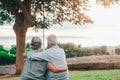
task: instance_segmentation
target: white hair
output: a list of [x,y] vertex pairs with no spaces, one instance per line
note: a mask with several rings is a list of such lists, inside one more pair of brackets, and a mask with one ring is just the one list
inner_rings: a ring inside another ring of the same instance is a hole
[[47,43],[51,45],[53,45],[57,44],[57,37],[53,34],[52,34],[48,36],[47,39]]

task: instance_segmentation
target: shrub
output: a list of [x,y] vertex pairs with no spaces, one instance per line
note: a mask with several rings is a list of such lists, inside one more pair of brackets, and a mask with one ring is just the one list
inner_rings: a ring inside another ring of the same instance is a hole
[[10,50],[10,54],[16,54],[16,46],[14,45],[12,45]]
[[7,64],[15,64],[16,59],[16,55],[13,55],[9,54],[9,62],[11,62]]
[[26,51],[31,51],[33,49],[29,48],[26,48]]
[[76,48],[74,51],[74,55],[77,57],[85,56],[89,56],[93,55],[93,52],[91,48]]
[[106,46],[103,46],[99,47],[93,48],[93,51],[94,55],[109,55],[109,53],[107,51],[107,47]]
[[2,46],[4,45],[0,45],[0,51],[9,52],[9,50],[7,50]]
[[115,51],[116,54],[119,55],[120,55],[120,48],[116,48]]
[[101,53],[101,55],[109,55],[109,53],[107,51],[107,46],[102,46],[100,47]]
[[94,48],[93,51],[94,55],[99,55],[100,53],[100,49],[98,48]]
[[26,46],[26,48],[31,48],[30,45],[30,43],[27,43]]
[[11,54],[6,53],[8,52],[0,51],[0,65],[13,64],[15,64],[16,56]]
[[75,44],[71,43],[62,43],[64,44],[59,43],[58,45],[62,48],[64,49],[67,59],[68,58],[76,56],[74,54],[75,47],[76,49],[77,47]]
[[26,45],[26,49],[27,51],[31,51],[32,50],[30,44],[31,43],[27,43]]
[[71,43],[65,43],[63,44],[59,43],[58,45],[65,50],[66,53],[73,53],[74,49],[77,48],[75,44]]
[[89,56],[93,54],[92,49],[90,48],[79,48],[81,47],[74,45],[76,44],[70,43],[65,43],[63,44],[59,43],[59,46],[65,50],[65,53],[67,58],[74,57],[87,56]]

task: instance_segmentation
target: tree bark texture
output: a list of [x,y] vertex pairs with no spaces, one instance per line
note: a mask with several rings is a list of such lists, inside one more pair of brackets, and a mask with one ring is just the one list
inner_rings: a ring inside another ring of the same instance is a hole
[[14,23],[13,29],[16,35],[16,47],[17,45],[16,54],[16,65],[15,63],[16,67],[16,74],[20,74],[23,68],[24,64],[23,52],[25,51],[25,47],[26,33],[28,28],[34,24],[33,18],[31,16],[31,19],[29,21],[25,19],[23,15],[21,15],[21,16],[16,18],[15,25]]

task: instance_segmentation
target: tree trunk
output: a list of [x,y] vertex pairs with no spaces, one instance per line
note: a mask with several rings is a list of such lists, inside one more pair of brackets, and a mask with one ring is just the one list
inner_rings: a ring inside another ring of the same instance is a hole
[[16,74],[20,74],[23,68],[24,64],[24,59],[22,54],[25,50],[25,42],[27,27],[26,30],[25,30],[24,26],[17,26],[19,25],[13,27],[13,28],[15,32],[16,36],[16,47],[17,45],[16,54],[16,65],[15,63],[16,67]]
[[17,52],[16,57],[17,55],[16,60],[16,65],[15,63],[16,67],[16,74],[20,74],[23,68],[24,64],[24,59],[22,54],[25,50],[25,39],[26,35],[25,37],[26,34],[25,33],[19,34],[20,33],[16,34],[16,39],[17,47],[16,54]]
[[26,33],[28,28],[33,25],[34,22],[32,18],[30,19],[32,20],[28,21],[20,17],[18,19],[17,18],[13,27],[13,29],[16,35],[16,47],[17,45],[16,53],[16,65],[15,63],[16,67],[16,73],[14,74],[20,74],[23,68],[24,64],[23,52],[25,51],[25,47]]

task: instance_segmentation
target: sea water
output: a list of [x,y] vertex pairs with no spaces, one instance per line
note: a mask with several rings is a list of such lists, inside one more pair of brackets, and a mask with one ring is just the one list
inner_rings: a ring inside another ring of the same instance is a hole
[[[97,46],[105,45],[109,46],[113,46],[120,45],[120,27],[118,26],[113,27],[109,26],[111,27],[81,27],[83,28],[79,27],[68,27],[62,28],[64,27],[59,27],[47,29],[45,29],[45,46],[47,46],[47,41],[46,43],[47,39],[46,41],[47,36],[51,34],[55,34],[57,36],[58,40],[58,42],[62,43],[66,43],[70,42],[75,44],[77,45],[81,45],[82,47]],[[0,27],[0,44],[5,46],[6,47],[11,47],[11,45],[16,45],[16,37],[14,32],[12,28],[10,27]],[[43,41],[43,30],[39,29],[36,33],[32,28],[29,28],[26,34],[26,43],[30,43],[31,40],[33,36],[39,36]]]

